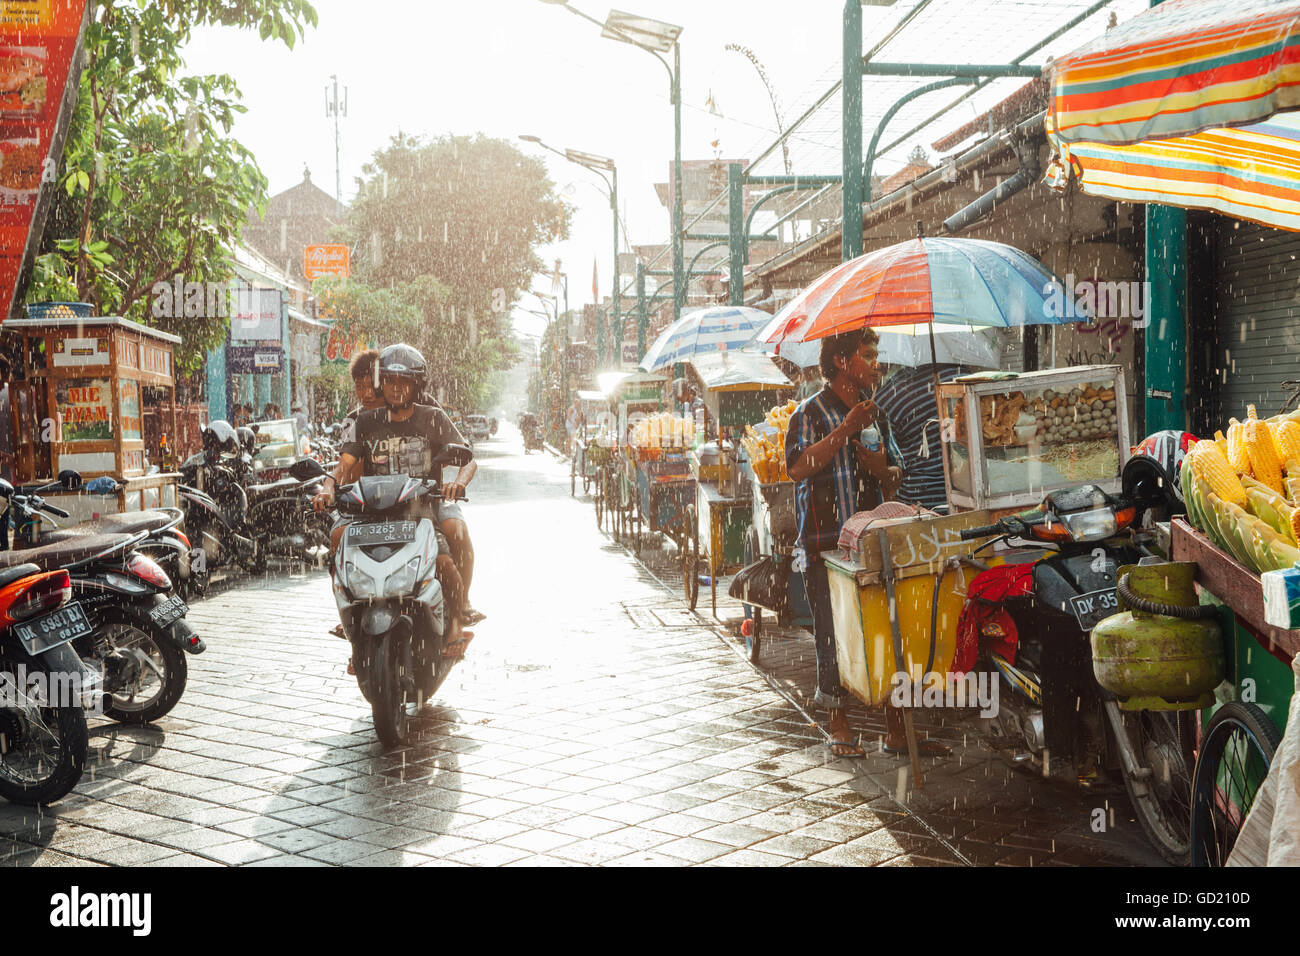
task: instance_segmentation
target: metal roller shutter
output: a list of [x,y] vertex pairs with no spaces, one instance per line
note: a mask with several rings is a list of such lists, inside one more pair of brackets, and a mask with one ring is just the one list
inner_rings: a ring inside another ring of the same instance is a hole
[[1300,235],[1216,216],[1218,261],[1216,272],[1216,350],[1212,370],[1214,381],[1216,420],[1225,428],[1229,417],[1245,418],[1246,404],[1256,404],[1261,418],[1277,413],[1286,398],[1281,382],[1300,379]]

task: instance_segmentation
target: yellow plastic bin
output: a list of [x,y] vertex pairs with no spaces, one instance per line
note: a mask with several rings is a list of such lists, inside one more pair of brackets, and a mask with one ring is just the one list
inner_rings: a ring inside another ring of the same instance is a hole
[[960,542],[960,528],[989,523],[986,511],[961,515],[880,523],[889,530],[899,628],[904,659],[902,668],[896,663],[888,600],[878,547],[872,550],[865,534],[860,556],[851,556],[842,551],[822,553],[827,566],[841,684],[862,702],[874,706],[887,702],[894,685],[894,675],[902,669],[917,683],[928,673],[948,674],[955,655],[957,628],[970,582],[979,571],[967,564],[954,565],[949,559],[968,553],[988,539]]

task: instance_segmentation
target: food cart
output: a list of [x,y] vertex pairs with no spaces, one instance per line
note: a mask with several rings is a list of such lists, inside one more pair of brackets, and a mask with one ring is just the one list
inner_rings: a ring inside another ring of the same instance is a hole
[[600,484],[598,480],[601,465],[608,463],[612,456],[612,450],[618,440],[608,399],[604,392],[584,389],[577,392],[582,416],[574,454],[571,461],[571,496],[575,495],[579,479],[586,494],[595,482],[599,493]]
[[631,432],[637,422],[660,411],[663,406],[667,377],[640,372],[610,372],[598,376],[599,389],[607,398],[616,429],[615,456],[611,462],[602,495],[603,509],[617,537],[621,538],[630,533],[633,526],[641,527],[637,517],[638,486],[635,466],[637,457],[630,449],[629,440]]
[[[741,352],[722,352],[694,358],[690,364],[703,386],[702,399],[717,429],[718,441],[700,446],[691,456],[691,467],[697,479],[692,517],[698,529],[692,540],[697,566],[701,558],[710,585],[712,614],[717,615],[717,578],[745,566],[753,513],[750,482],[744,480],[739,461],[737,436],[748,425],[763,418],[773,405],[782,404],[794,393],[795,386],[767,356]],[[694,610],[698,595],[698,572],[693,585],[686,574],[687,601]]]
[[950,436],[946,427],[942,449],[948,499],[951,511],[990,510],[995,517],[1040,504],[1047,493],[1057,488],[1089,482],[1108,492],[1119,492],[1121,470],[1130,453],[1129,419],[1123,369],[1117,365],[1075,367],[1022,374],[999,372],[979,373],[938,385],[940,421],[952,423]]
[[[8,352],[19,357],[10,391],[17,482],[37,485],[67,470],[77,470],[85,480],[110,474],[124,484],[115,499],[94,498],[79,494],[50,494],[49,499],[72,515],[71,521],[89,520],[97,514],[176,506],[176,473],[147,473],[142,409],[148,404],[169,415],[173,435],[180,424],[175,401],[173,351],[180,338],[120,317],[43,317],[5,320],[3,327]],[[160,449],[151,449],[156,459]]]

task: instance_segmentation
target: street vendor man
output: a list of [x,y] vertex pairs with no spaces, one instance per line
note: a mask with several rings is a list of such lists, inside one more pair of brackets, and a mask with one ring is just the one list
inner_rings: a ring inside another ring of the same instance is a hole
[[[861,756],[865,753],[854,738],[844,712],[850,698],[840,683],[827,570],[821,552],[836,549],[842,524],[853,514],[871,509],[892,498],[902,481],[903,460],[885,417],[874,402],[862,394],[874,392],[883,377],[878,362],[878,335],[869,327],[822,340],[819,364],[826,383],[820,391],[803,401],[791,416],[785,440],[787,474],[797,483],[795,493],[798,539],[794,569],[803,571],[813,614],[817,677],[816,704],[827,708],[831,752],[837,756]],[[906,752],[906,743],[901,712],[886,704],[886,751]],[[921,747],[922,755],[939,756],[949,751],[936,741],[925,740]]]

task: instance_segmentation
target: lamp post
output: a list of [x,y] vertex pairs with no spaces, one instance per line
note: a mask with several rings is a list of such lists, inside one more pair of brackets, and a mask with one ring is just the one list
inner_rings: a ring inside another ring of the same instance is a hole
[[[673,277],[673,321],[680,317],[686,294],[684,275],[684,243],[682,195],[680,53],[679,38],[682,28],[659,21],[613,10],[603,23],[573,7],[565,0],[541,0],[546,3],[564,7],[569,12],[601,27],[603,37],[631,44],[649,52],[662,63],[670,77],[670,99],[674,108],[674,144],[671,240]],[[672,65],[661,55],[672,51]]]
[[[619,216],[617,200],[617,169],[613,159],[567,148],[562,151],[550,146],[534,135],[519,135],[521,140],[535,144],[574,163],[597,173],[608,187],[613,219],[614,246],[613,251],[613,277],[611,335],[616,366],[621,363],[621,298],[619,264]],[[599,303],[597,303],[597,356],[598,366],[604,359],[604,327],[599,318]],[[604,175],[605,170],[610,173],[610,178]]]

